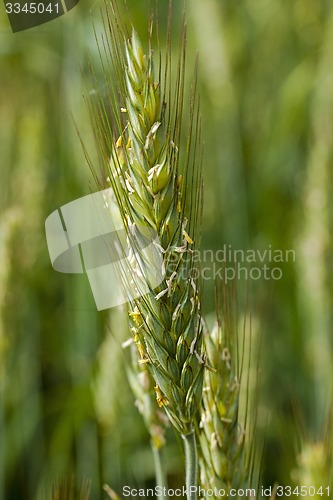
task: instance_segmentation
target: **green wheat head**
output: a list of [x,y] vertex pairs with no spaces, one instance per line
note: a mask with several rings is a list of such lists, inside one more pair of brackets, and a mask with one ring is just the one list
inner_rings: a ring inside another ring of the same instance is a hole
[[[144,50],[134,29],[124,38],[125,29],[121,24],[116,3],[112,2],[104,20],[106,33],[98,43],[104,78],[100,84],[93,66],[91,72],[95,93],[88,100],[102,163],[102,181],[98,180],[96,168],[90,163],[99,186],[105,188],[107,178],[117,202],[133,254],[138,247],[139,235],[157,234],[159,242],[158,247],[163,256],[162,269],[164,280],[155,290],[135,300],[129,296],[131,329],[140,357],[140,364],[145,364],[154,380],[157,404],[164,407],[172,423],[179,432],[185,435],[192,431],[195,413],[200,406],[204,371],[204,357],[202,349],[202,328],[198,284],[191,276],[192,258],[198,236],[197,225],[201,203],[200,130],[199,107],[196,95],[196,71],[189,102],[189,124],[185,154],[180,152],[184,105],[186,29],[183,25],[175,82],[171,83],[171,62],[170,29],[163,72],[161,63],[162,55],[158,54],[159,67],[155,71],[151,34],[148,50]],[[143,260],[133,257],[131,279],[140,290],[140,272],[145,264]]]
[[204,341],[210,369],[205,372],[201,418],[198,431],[201,454],[199,463],[201,484],[207,489],[211,488],[224,489],[249,487],[254,457],[253,453],[254,447],[251,437],[252,430],[247,417],[242,423],[239,416],[240,402],[240,391],[242,380],[242,371],[244,360],[244,352],[240,345],[244,340],[240,342],[235,321],[235,294],[231,288],[225,287],[221,303],[217,305],[217,319],[212,331],[205,334]]

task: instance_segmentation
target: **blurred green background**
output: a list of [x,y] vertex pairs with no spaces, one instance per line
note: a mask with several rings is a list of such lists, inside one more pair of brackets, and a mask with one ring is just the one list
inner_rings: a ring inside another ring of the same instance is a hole
[[[187,0],[189,75],[197,48],[200,55],[200,87],[205,149],[204,163],[205,199],[203,218],[202,249],[219,250],[226,244],[235,249],[294,249],[297,261],[283,264],[283,277],[279,280],[240,281],[237,286],[241,305],[248,291],[254,347],[261,346],[258,442],[266,440],[261,484],[303,484],[309,477],[326,487],[332,483],[331,441],[332,349],[332,254],[333,50],[333,6],[331,0]],[[83,84],[81,69],[86,70],[87,48],[97,57],[90,16],[97,18],[101,4],[82,0],[70,13],[48,24],[19,33],[11,33],[3,3],[0,7],[0,384],[0,500],[50,499],[51,483],[63,477],[91,478],[93,499],[107,498],[101,488],[105,481],[120,492],[123,485],[153,484],[154,476],[149,441],[126,380],[121,342],[127,338],[125,310],[97,311],[85,276],[55,273],[50,264],[44,232],[44,221],[53,210],[95,189],[73,123],[72,114],[91,153],[94,149],[89,122],[82,96]],[[166,462],[171,484],[179,483],[182,458],[175,438],[170,430]],[[146,42],[148,0],[127,0],[131,16],[142,39]],[[206,281],[203,308],[208,315],[214,311],[214,282]],[[160,36],[166,31],[167,0],[160,0]],[[175,33],[180,22],[182,5],[174,5]]]

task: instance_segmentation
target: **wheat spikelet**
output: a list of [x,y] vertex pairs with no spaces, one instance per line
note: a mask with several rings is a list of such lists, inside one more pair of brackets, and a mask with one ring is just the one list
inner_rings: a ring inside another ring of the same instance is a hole
[[245,431],[239,420],[240,389],[241,377],[237,339],[232,312],[230,295],[227,290],[224,296],[224,308],[223,321],[218,317],[211,334],[205,335],[204,340],[211,369],[205,373],[203,395],[202,413],[199,430],[199,439],[201,447],[200,470],[200,477],[202,485],[206,488],[225,489],[247,487],[249,483],[250,466],[245,453]]
[[333,451],[332,440],[333,422],[331,409],[332,405],[330,399],[328,399],[328,412],[325,418],[321,429],[317,429],[315,439],[307,430],[301,413],[299,413],[297,420],[297,429],[298,439],[296,461],[295,467],[291,472],[291,478],[294,485],[309,487],[311,486],[317,491],[313,498],[318,498],[323,495],[317,492],[324,491],[326,486],[333,484]]
[[158,450],[162,448],[165,444],[165,436],[166,428],[168,424],[168,420],[165,414],[156,404],[154,388],[154,382],[151,375],[148,370],[146,364],[138,364],[138,353],[135,345],[131,343],[130,347],[131,351],[131,361],[127,367],[128,378],[132,391],[136,398],[136,405],[145,422],[145,425],[150,435],[151,439],[152,448]]
[[[184,97],[185,26],[183,30],[175,87],[171,85],[168,70],[170,63],[170,46],[167,51],[164,77],[160,66],[157,78],[154,73],[152,48],[146,55],[134,29],[129,40],[123,38],[124,29],[119,20],[116,3],[112,2],[111,12],[107,10],[107,36],[103,38],[100,52],[108,96],[102,96],[97,79],[97,97],[90,102],[95,131],[107,174],[114,192],[125,225],[130,246],[136,251],[139,238],[157,234],[163,259],[161,266],[165,278],[159,287],[142,297],[130,300],[130,314],[133,336],[141,357],[140,362],[146,364],[155,381],[155,390],[158,406],[164,407],[172,423],[181,434],[186,435],[192,432],[194,416],[200,404],[204,367],[202,348],[202,329],[197,282],[191,277],[192,259],[196,236],[195,230],[200,204],[200,192],[199,169],[194,171],[196,154],[200,137],[198,108],[195,98],[195,84],[192,93],[190,105],[190,123],[186,153],[182,158],[178,150],[180,140]],[[140,288],[140,272],[145,263],[133,252],[131,280]],[[180,172],[180,163],[185,166]]]
[[326,484],[330,475],[329,472],[329,467],[325,447],[325,443],[319,441],[315,443],[302,443],[302,449],[300,453],[297,457],[297,467],[292,472],[292,477],[297,485],[312,486],[318,489],[322,486]]

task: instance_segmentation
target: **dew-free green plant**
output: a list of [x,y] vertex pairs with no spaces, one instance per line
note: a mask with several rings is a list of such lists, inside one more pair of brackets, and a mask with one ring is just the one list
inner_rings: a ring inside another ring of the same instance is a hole
[[[192,277],[193,255],[196,243],[201,192],[200,165],[201,160],[199,111],[196,96],[196,80],[197,64],[189,102],[189,124],[187,143],[183,154],[180,146],[183,122],[185,79],[186,28],[183,23],[179,55],[174,85],[171,76],[170,26],[164,67],[159,53],[159,67],[155,69],[151,33],[149,47],[146,54],[133,27],[129,39],[125,35],[126,31],[120,21],[116,3],[112,2],[105,19],[106,33],[99,45],[106,95],[102,95],[101,88],[92,68],[95,95],[89,102],[96,136],[104,166],[104,178],[108,179],[118,205],[132,252],[132,280],[139,289],[143,263],[137,255],[139,233],[145,236],[153,234],[158,236],[157,246],[163,257],[160,270],[165,278],[160,285],[139,298],[129,298],[129,314],[131,329],[140,357],[139,364],[145,364],[154,381],[154,387],[158,406],[164,408],[172,424],[184,439],[187,470],[186,474],[188,486],[197,484],[197,462],[194,426],[196,413],[200,407],[205,363],[202,347],[202,324],[197,280]],[[195,498],[195,493],[189,493],[189,498]]]

